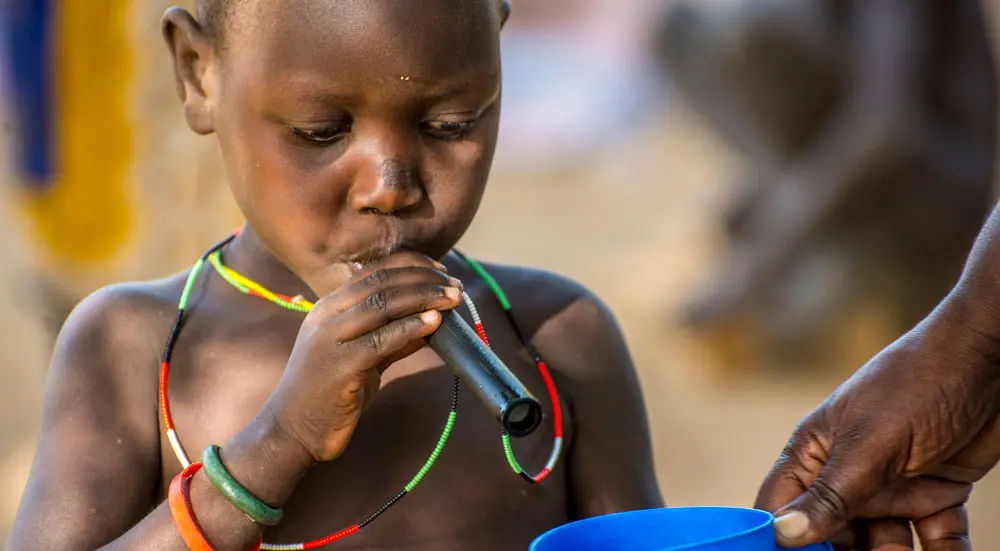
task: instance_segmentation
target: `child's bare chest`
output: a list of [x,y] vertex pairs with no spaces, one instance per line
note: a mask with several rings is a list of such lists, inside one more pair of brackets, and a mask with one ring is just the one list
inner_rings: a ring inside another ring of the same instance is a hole
[[[531,537],[568,520],[565,470],[560,466],[541,484],[533,485],[511,471],[502,448],[499,426],[469,393],[460,391],[457,421],[446,446],[429,472],[411,492],[363,530],[330,546],[334,549],[526,549]],[[445,426],[452,399],[453,375],[428,349],[392,366],[384,375],[381,390],[363,416],[344,456],[313,469],[302,481],[286,506],[286,521],[266,535],[268,542],[291,543],[319,538],[362,521],[409,484],[431,454]],[[296,319],[253,327],[253,322],[224,326],[194,317],[178,341],[173,361],[169,389],[174,423],[182,445],[193,461],[209,443],[222,445],[252,420],[278,383],[297,334]],[[490,338],[501,356],[550,412],[541,379],[505,333],[498,331]],[[529,472],[541,470],[554,444],[551,415],[536,433],[513,443],[517,458]],[[160,439],[164,481],[169,480],[181,469],[165,437]]]

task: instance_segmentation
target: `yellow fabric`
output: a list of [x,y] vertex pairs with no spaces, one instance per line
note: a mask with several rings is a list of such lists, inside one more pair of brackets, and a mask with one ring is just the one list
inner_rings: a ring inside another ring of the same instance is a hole
[[129,91],[131,87],[131,49],[127,27],[128,0],[68,0],[58,3],[55,25],[55,106],[57,178],[53,187],[45,193],[24,192],[22,204],[46,257],[64,267],[90,267],[113,258],[128,240],[131,227],[130,179],[132,131],[129,119]]

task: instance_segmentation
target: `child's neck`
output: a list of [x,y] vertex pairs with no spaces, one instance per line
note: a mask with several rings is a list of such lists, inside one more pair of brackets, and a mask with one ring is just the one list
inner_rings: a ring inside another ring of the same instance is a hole
[[306,299],[314,302],[317,298],[312,290],[296,275],[277,259],[264,245],[248,225],[244,225],[237,236],[223,251],[222,259],[225,264],[237,272],[265,287],[273,291],[291,296],[300,295]]

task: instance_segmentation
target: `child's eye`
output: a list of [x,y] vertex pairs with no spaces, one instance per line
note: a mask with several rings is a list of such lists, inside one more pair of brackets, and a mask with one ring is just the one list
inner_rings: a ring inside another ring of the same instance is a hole
[[462,122],[452,121],[428,121],[423,123],[424,131],[436,138],[449,141],[461,139],[473,129],[476,123],[475,121],[466,121]]
[[306,129],[291,127],[291,130],[294,136],[312,144],[323,145],[327,145],[335,143],[344,138],[351,130],[350,124],[344,124],[326,128],[316,129]]

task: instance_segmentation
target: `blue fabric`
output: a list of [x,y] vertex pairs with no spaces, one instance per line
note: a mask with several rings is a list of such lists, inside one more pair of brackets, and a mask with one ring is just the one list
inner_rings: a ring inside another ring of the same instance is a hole
[[0,54],[2,61],[4,95],[12,101],[8,109],[14,119],[13,135],[16,159],[15,167],[28,185],[45,188],[51,184],[56,171],[54,131],[53,49],[55,44],[53,33],[55,9],[54,0],[7,0],[0,3]]

